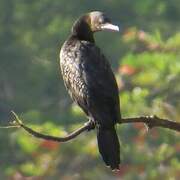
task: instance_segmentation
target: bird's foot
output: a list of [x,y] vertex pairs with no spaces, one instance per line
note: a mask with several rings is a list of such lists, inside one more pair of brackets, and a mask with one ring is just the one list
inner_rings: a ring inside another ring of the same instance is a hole
[[84,124],[89,127],[86,129],[89,131],[95,129],[95,122],[91,120],[90,120]]

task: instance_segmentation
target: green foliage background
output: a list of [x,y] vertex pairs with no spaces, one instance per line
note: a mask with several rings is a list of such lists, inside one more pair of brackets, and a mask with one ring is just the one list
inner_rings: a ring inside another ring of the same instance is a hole
[[[93,10],[100,10],[106,12],[121,28],[121,33],[117,34],[103,32],[96,35],[96,41],[109,59],[116,74],[120,92],[121,108],[123,117],[155,114],[163,118],[180,121],[180,19],[180,7],[179,0],[104,0],[95,1],[81,0],[46,0],[42,1],[38,0],[0,0],[0,122],[1,126],[7,125],[11,119],[10,111],[13,110],[19,114],[26,124],[41,132],[61,136],[83,124],[87,119],[77,106],[73,104],[66,92],[59,71],[59,50],[69,33],[74,20],[83,13]],[[35,178],[46,179],[128,179],[178,179],[180,175],[180,138],[177,132],[159,128],[147,131],[144,125],[136,124],[118,126],[118,132],[121,142],[121,153],[122,165],[120,173],[114,173],[105,167],[97,151],[95,132],[84,133],[71,142],[60,144],[35,139],[20,129],[0,130],[0,179],[18,178],[28,176]]]

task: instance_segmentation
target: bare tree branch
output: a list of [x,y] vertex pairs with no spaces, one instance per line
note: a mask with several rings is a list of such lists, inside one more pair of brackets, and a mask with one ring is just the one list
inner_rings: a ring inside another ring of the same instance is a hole
[[121,122],[118,123],[122,124],[120,123],[145,123],[148,127],[150,129],[154,127],[160,127],[167,128],[172,130],[179,131],[180,133],[180,123],[178,122],[172,121],[167,119],[163,119],[156,116],[143,116],[139,117],[125,118],[122,118]]
[[[23,124],[21,120],[19,118],[16,113],[12,112],[15,117],[14,126],[11,127],[21,127],[30,134],[37,138],[54,141],[61,142],[66,142],[72,139],[73,139],[85,131],[88,131],[95,128],[95,125],[90,122],[85,123],[83,126],[76,130],[64,137],[59,137],[43,134],[36,131]],[[128,123],[145,123],[150,129],[154,127],[161,127],[166,128],[180,132],[180,123],[172,121],[166,119],[162,119],[156,116],[141,116],[141,117],[123,118],[122,118],[120,123],[119,121],[119,124]]]
[[76,130],[64,137],[59,137],[43,134],[36,131],[23,124],[21,120],[19,118],[16,113],[12,111],[12,112],[15,117],[15,122],[13,123],[16,123],[17,127],[21,127],[30,134],[37,138],[41,138],[42,139],[54,141],[61,142],[66,142],[72,139],[73,139],[80,134],[85,131],[88,130],[88,131],[94,128],[94,123],[93,125],[90,121],[84,124],[85,125]]

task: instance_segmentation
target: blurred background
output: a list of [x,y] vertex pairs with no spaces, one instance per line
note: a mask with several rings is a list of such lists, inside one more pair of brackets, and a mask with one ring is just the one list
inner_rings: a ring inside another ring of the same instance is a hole
[[[94,10],[104,11],[115,22],[120,25],[121,33],[110,33],[104,32],[95,34],[96,42],[108,58],[116,74],[120,95],[122,116],[124,117],[156,114],[160,117],[180,122],[180,5],[179,0],[93,0],[67,0],[0,0],[0,126],[7,126],[13,118],[9,111],[13,110],[22,118],[24,123],[40,132],[58,136],[62,136],[82,125],[87,119],[81,111],[71,100],[65,90],[59,68],[59,55],[60,47],[69,34],[73,21],[82,14]],[[79,179],[122,179],[126,180],[137,179],[166,179],[176,180],[180,175],[180,137],[177,132],[161,128],[157,128],[147,131],[143,124],[124,124],[117,127],[121,145],[121,154],[122,164],[120,173],[114,173],[105,166],[98,153],[95,132],[85,132],[70,142],[61,144],[34,138],[21,129],[0,129],[0,179],[24,179],[29,176],[33,179],[60,179],[64,180]]]

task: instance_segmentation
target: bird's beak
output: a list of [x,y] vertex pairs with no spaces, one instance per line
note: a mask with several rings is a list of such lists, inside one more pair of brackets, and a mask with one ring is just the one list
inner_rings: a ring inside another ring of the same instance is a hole
[[116,25],[114,25],[110,23],[106,23],[101,25],[101,30],[105,30],[115,32],[119,32],[119,27]]

